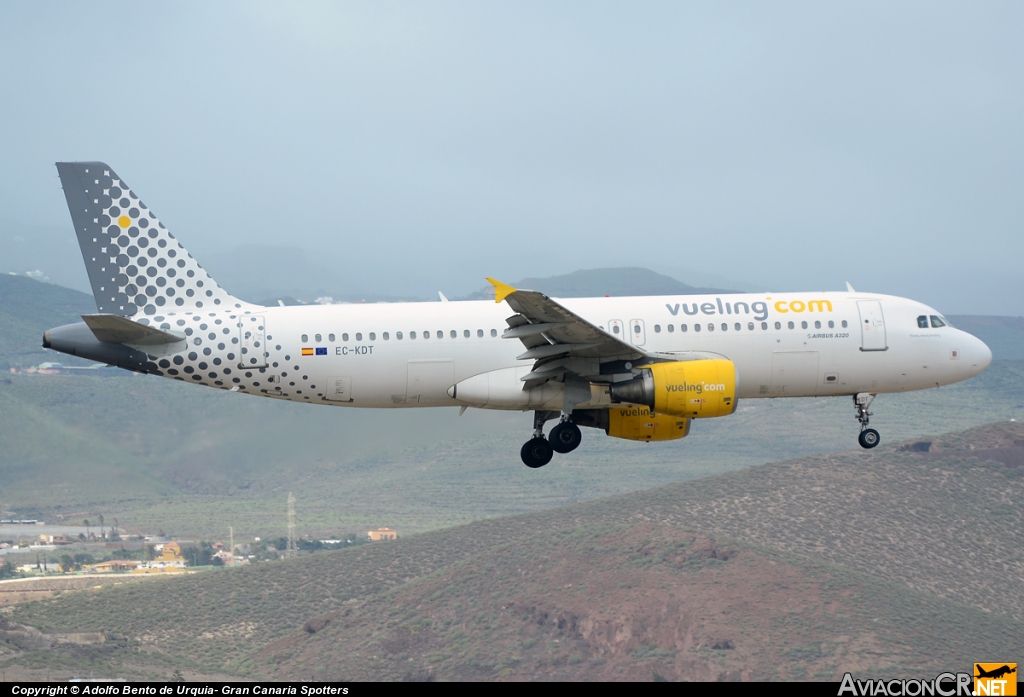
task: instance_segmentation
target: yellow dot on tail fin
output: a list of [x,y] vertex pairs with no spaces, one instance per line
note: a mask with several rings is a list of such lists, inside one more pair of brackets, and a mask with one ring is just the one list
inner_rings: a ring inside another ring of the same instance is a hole
[[131,223],[130,217],[122,215],[118,219],[118,225],[122,228],[128,228]]
[[509,295],[516,292],[518,290],[511,286],[501,282],[493,278],[487,277],[486,279],[495,289],[495,302],[500,303]]

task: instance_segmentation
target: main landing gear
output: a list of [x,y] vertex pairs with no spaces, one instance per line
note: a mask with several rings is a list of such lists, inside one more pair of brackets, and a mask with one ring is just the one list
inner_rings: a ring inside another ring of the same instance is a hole
[[877,430],[868,427],[871,414],[868,410],[869,406],[873,402],[875,395],[868,393],[859,393],[853,397],[854,404],[857,414],[857,418],[861,425],[861,432],[858,437],[858,441],[861,446],[866,449],[870,449],[876,447],[880,441],[880,436]]
[[537,468],[542,467],[550,462],[554,452],[565,453],[573,451],[580,445],[582,438],[581,431],[568,415],[563,414],[559,423],[550,432],[546,439],[543,433],[543,426],[545,422],[554,416],[558,412],[536,411],[534,415],[534,437],[522,446],[521,457],[524,463],[531,468]]

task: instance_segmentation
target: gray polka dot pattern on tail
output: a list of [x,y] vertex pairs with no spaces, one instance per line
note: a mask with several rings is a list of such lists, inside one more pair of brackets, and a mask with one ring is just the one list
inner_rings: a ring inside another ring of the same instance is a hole
[[83,253],[99,311],[127,316],[142,315],[147,316],[177,311],[239,309],[252,306],[230,295],[216,283],[127,185],[104,163],[86,162],[82,163],[58,163],[58,169]]

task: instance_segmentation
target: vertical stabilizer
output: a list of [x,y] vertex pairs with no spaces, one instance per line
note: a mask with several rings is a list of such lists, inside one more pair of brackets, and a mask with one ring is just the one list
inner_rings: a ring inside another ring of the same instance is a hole
[[128,316],[142,313],[148,315],[200,309],[239,308],[248,304],[230,295],[218,285],[108,165],[98,162],[56,163],[99,312]]

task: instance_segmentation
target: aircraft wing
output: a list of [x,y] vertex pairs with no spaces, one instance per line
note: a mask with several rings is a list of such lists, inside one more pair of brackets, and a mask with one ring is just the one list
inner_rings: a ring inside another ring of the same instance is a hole
[[522,378],[527,388],[567,374],[590,379],[604,374],[607,379],[612,380],[614,371],[602,371],[602,364],[618,361],[660,360],[656,354],[649,353],[618,338],[582,318],[542,293],[528,290],[519,290],[490,277],[486,279],[495,287],[495,299],[498,303],[505,301],[517,314],[507,319],[509,326],[502,338],[519,339],[527,350],[517,357],[521,360],[536,360],[533,371]]

